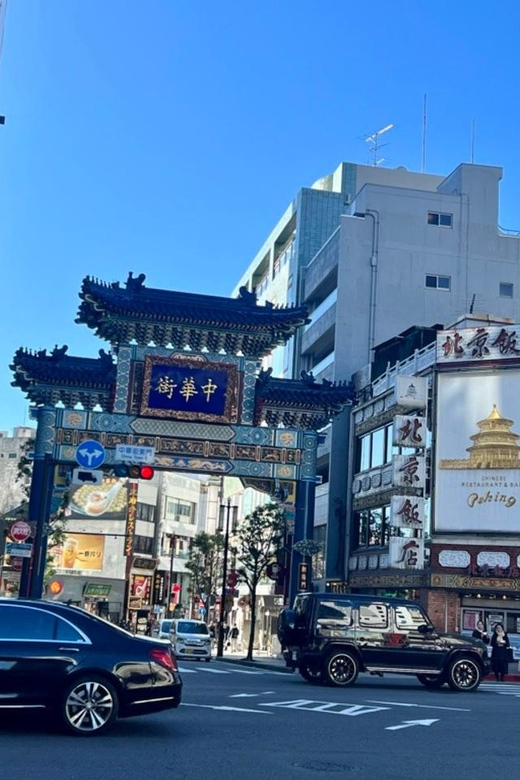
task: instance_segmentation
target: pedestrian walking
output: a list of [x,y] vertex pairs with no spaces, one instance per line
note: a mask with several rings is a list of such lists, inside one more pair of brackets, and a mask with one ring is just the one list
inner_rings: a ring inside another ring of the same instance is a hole
[[485,630],[484,625],[482,621],[478,621],[475,628],[472,633],[473,638],[481,640],[484,644],[488,645],[490,641],[489,635]]
[[230,627],[226,620],[222,628],[224,649],[229,649],[229,643]]
[[508,671],[509,652],[510,644],[508,636],[502,623],[497,623],[494,627],[493,634],[491,638],[491,648],[492,646],[491,659],[492,669],[495,675],[496,680],[504,681],[504,676]]
[[238,627],[235,625],[231,628],[230,636],[231,652],[233,653],[237,652],[237,646],[239,635],[239,631]]

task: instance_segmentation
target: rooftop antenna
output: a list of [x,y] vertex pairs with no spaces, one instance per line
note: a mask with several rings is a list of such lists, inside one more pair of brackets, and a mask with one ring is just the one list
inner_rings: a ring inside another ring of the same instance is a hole
[[381,148],[389,144],[381,144],[379,141],[380,137],[385,133],[394,128],[394,124],[391,123],[377,131],[370,134],[363,140],[370,144],[370,150],[372,157],[372,164],[375,168],[383,162],[384,162],[385,158],[379,158],[378,153]]
[[475,160],[475,139],[476,127],[476,123],[475,119],[472,119],[471,132],[471,164],[474,164]]
[[423,111],[422,134],[422,153],[421,172],[424,173],[426,165],[426,146],[427,124],[427,94],[425,92],[423,102]]
[[474,310],[475,302],[476,298],[476,294],[473,294],[471,301],[469,312],[471,314],[473,314]]

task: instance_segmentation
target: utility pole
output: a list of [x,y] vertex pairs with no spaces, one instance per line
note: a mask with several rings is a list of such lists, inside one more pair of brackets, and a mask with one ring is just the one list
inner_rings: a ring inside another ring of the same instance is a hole
[[226,504],[220,506],[219,526],[218,531],[224,530],[223,566],[222,579],[222,588],[218,629],[217,657],[222,657],[224,648],[224,626],[226,618],[225,602],[226,600],[227,575],[229,545],[230,523],[231,514],[233,511],[233,518],[232,529],[236,527],[238,507],[231,505],[231,499],[229,496]]
[[167,617],[170,618],[174,615],[171,609],[172,590],[173,570],[174,559],[175,551],[175,545],[176,539],[175,535],[172,530],[170,538],[170,560],[169,569],[168,592],[167,613]]

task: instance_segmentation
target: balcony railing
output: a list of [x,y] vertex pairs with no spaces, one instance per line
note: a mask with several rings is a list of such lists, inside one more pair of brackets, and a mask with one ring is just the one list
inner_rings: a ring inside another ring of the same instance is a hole
[[373,396],[381,395],[391,389],[395,384],[395,379],[397,375],[413,376],[434,365],[436,358],[436,343],[434,342],[419,350],[415,350],[414,354],[402,362],[398,362],[393,366],[387,368],[385,372],[372,383],[372,390]]

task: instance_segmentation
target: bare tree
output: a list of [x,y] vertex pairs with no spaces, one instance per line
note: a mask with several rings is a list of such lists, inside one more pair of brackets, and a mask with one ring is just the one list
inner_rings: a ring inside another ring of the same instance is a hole
[[251,605],[251,627],[247,655],[248,660],[252,660],[257,611],[256,604],[258,584],[265,575],[268,565],[276,561],[277,554],[283,542],[285,527],[285,518],[283,510],[276,504],[267,504],[257,508],[242,521],[237,533],[237,541],[236,554],[239,574],[249,588]]

